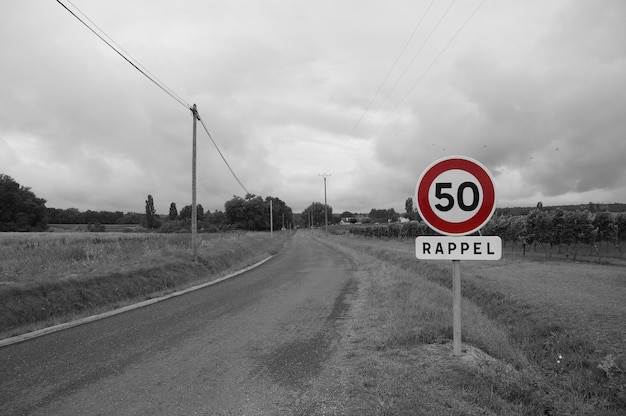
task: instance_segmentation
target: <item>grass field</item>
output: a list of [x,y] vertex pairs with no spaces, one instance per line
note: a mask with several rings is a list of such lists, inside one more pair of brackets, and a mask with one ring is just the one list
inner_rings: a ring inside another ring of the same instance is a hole
[[[463,316],[463,342],[470,358],[467,362],[450,359],[452,330],[451,295],[452,270],[450,262],[425,262],[416,260],[413,241],[374,240],[348,236],[329,236],[328,241],[339,249],[349,249],[362,259],[364,274],[361,302],[356,311],[364,316],[365,323],[355,325],[353,338],[359,340],[352,350],[354,357],[350,365],[358,369],[356,395],[368,404],[361,409],[362,414],[447,414],[470,415],[476,414],[621,415],[626,413],[626,382],[625,369],[626,265],[616,261],[612,264],[576,263],[543,256],[521,256],[516,252],[507,254],[498,262],[462,262]],[[376,412],[367,412],[374,405]]]
[[278,252],[287,235],[276,233],[272,239],[268,233],[253,233],[199,234],[198,262],[193,259],[190,234],[103,233],[55,232],[51,233],[0,233],[0,337],[3,338],[116,307],[162,294],[203,281],[210,281],[234,269],[247,266]]

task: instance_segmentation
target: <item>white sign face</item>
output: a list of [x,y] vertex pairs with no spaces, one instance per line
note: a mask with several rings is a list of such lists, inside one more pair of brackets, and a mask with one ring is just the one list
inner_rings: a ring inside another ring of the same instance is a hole
[[497,236],[464,236],[460,237],[444,236],[422,236],[416,238],[416,258],[424,260],[499,260],[502,255],[502,247],[501,238]]
[[467,235],[476,231],[489,221],[495,209],[495,190],[493,178],[487,169],[476,160],[462,156],[451,156],[437,161],[427,167],[420,177],[416,186],[417,208],[423,220],[434,230],[442,234],[454,236]]
[[478,210],[482,205],[483,197],[483,193],[481,185],[475,177],[466,171],[458,169],[453,169],[444,172],[435,177],[428,190],[428,198],[430,205],[434,207],[437,211],[438,217],[445,221],[453,223],[460,223],[465,222],[474,217]]

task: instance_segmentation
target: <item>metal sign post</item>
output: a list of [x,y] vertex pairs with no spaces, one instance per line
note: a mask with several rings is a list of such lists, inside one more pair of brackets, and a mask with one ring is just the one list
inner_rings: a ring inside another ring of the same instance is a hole
[[462,354],[461,345],[462,334],[461,327],[461,283],[460,260],[453,260],[453,337],[453,354],[458,356]]

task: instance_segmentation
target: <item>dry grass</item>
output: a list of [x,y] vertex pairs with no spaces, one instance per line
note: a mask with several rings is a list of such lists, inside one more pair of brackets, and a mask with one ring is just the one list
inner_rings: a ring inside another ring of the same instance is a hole
[[210,281],[235,268],[248,266],[277,251],[289,235],[278,235],[271,239],[268,233],[201,234],[197,262],[193,261],[189,234],[60,233],[0,233],[0,337],[12,336],[32,330],[159,295],[203,281]]
[[463,340],[470,353],[464,361],[450,358],[451,320],[451,266],[440,262],[420,262],[415,259],[413,242],[385,241],[336,236],[328,238],[337,248],[348,247],[364,266],[360,302],[355,307],[358,324],[354,326],[349,357],[357,371],[353,394],[363,406],[355,405],[359,414],[452,414],[465,415],[480,414],[619,415],[626,410],[623,343],[624,339],[624,267],[512,258],[497,262],[464,262],[462,267],[463,305]]
[[345,348],[346,354],[341,366],[348,369],[345,382],[350,399],[348,404],[349,414],[362,415],[510,415],[523,414],[515,399],[504,397],[496,389],[497,384],[506,379],[510,388],[506,391],[516,391],[521,397],[527,394],[521,386],[527,385],[525,372],[516,370],[507,360],[518,366],[525,365],[519,354],[510,344],[505,329],[485,316],[476,306],[466,301],[463,315],[465,336],[478,340],[488,348],[505,357],[505,360],[493,360],[476,348],[461,358],[452,356],[451,335],[451,309],[452,299],[450,291],[431,281],[359,251],[351,251],[343,240],[340,249],[349,251],[360,266],[358,272],[359,294],[351,310],[352,320]]
[[[117,272],[142,265],[163,264],[178,258],[190,259],[191,251],[190,234],[109,233],[85,233],[0,233],[0,284],[21,284],[32,281],[55,281],[92,273]],[[264,239],[263,234],[233,233],[231,234],[200,234],[200,253],[207,255],[212,248],[240,244],[247,247],[247,241],[261,244]]]

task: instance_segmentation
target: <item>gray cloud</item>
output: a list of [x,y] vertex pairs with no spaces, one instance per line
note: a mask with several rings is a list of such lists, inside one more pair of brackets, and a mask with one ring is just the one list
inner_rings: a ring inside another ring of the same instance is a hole
[[[496,176],[500,205],[518,205],[625,201],[626,109],[626,4],[619,0],[592,3],[580,0],[512,2],[487,2],[429,70],[425,71],[480,1],[455,4],[419,54],[418,49],[448,5],[436,3],[376,99],[374,95],[427,6],[406,0],[366,5],[357,1],[304,3],[277,0],[264,2],[123,2],[92,3],[72,1],[148,69],[191,104],[196,103],[207,126],[242,182],[253,194],[278,196],[297,211],[324,197],[320,173],[329,173],[329,202],[337,212],[393,207],[402,211],[422,170],[435,159],[455,153],[474,157],[486,164]],[[142,211],[146,194],[153,194],[158,211],[166,213],[171,201],[181,206],[190,203],[191,114],[142,76],[53,1],[34,9],[23,2],[0,5],[0,47],[4,52],[0,75],[0,170],[48,200],[48,207]],[[221,209],[227,199],[244,193],[198,125],[198,199],[207,209]],[[406,67],[406,72],[394,91],[387,91]]]

